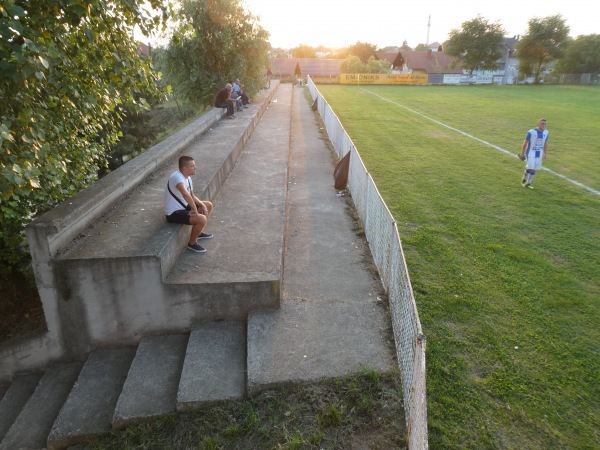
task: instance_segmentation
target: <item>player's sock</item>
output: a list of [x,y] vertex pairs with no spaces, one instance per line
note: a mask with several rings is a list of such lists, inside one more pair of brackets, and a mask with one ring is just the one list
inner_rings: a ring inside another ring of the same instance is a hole
[[533,172],[529,172],[529,175],[527,180],[527,184],[531,184],[535,175],[535,174],[534,170]]

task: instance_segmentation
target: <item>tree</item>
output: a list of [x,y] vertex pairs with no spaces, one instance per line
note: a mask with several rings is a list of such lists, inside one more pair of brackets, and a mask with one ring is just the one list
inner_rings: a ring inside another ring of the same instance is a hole
[[217,91],[226,85],[227,81],[239,78],[244,84],[246,92],[251,93],[264,85],[264,77],[269,63],[268,56],[269,44],[267,40],[269,35],[257,22],[258,18],[245,11],[238,0],[184,0],[178,10],[179,27],[173,35],[160,64],[166,78],[172,86],[174,94],[195,104],[206,105],[211,104]]
[[358,56],[365,65],[371,56],[375,57],[377,49],[375,45],[364,43],[359,41],[353,45],[348,48],[348,54]]
[[366,68],[366,73],[391,73],[391,70],[389,62],[385,60],[380,60],[375,57],[370,57],[367,63]]
[[460,30],[456,29],[452,29],[449,34],[449,38],[444,47],[444,51],[448,55],[456,57],[460,60],[462,67],[471,73],[475,70],[495,70],[498,65],[498,61],[503,55],[501,48],[505,31],[499,23],[490,23],[479,15],[476,18],[463,23]]
[[570,29],[566,24],[561,15],[558,14],[541,19],[533,18],[528,23],[528,31],[516,45],[517,57],[519,61],[519,71],[522,76],[527,76],[534,75],[535,83],[539,83],[541,74],[546,67],[553,61],[561,58],[563,53],[563,49],[568,42]]
[[429,50],[429,48],[427,44],[420,43],[422,44],[418,44],[415,48],[415,51],[425,51]]
[[584,74],[589,73],[594,77],[600,74],[600,34],[592,34],[579,36],[574,40],[570,41],[566,46],[563,59],[560,60],[557,69],[561,73]]
[[303,44],[295,48],[291,49],[290,53],[292,54],[292,57],[297,58],[316,58],[316,49],[313,47]]
[[131,0],[42,0],[31,1],[1,0],[0,7],[0,266],[4,274],[13,270],[27,256],[18,250],[24,241],[23,232],[24,224],[94,181],[100,168],[105,165],[107,148],[119,139],[122,105],[144,107],[147,97],[158,94],[155,82],[156,77],[148,60],[138,57],[136,44],[133,38],[133,30],[136,26],[146,35],[166,22],[169,10],[160,0],[149,0],[145,3],[155,12],[150,12]]
[[358,56],[354,55],[350,55],[340,63],[340,73],[366,73],[366,65],[362,62]]
[[344,59],[348,57],[349,56],[349,52],[347,47],[342,47],[344,48],[340,48],[336,49],[330,57],[336,59]]

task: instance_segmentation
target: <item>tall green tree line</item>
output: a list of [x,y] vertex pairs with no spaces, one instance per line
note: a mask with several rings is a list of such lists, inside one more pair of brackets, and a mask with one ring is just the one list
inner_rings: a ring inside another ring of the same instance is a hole
[[245,90],[251,93],[264,85],[264,79],[268,66],[269,35],[258,23],[258,18],[247,12],[238,0],[182,0],[177,12],[179,25],[172,37],[169,44],[160,57],[160,65],[166,79],[172,85],[174,96],[196,103],[211,104],[218,89],[223,88],[227,81],[238,79],[245,85]]
[[105,164],[106,148],[118,140],[120,127],[120,109],[122,105],[144,106],[146,97],[157,94],[155,75],[148,61],[138,57],[132,31],[136,26],[146,34],[165,23],[169,7],[158,0],[147,0],[152,12],[147,11],[136,2],[128,0],[2,0],[0,6],[0,271],[7,273],[24,258],[18,250],[23,242],[23,227],[33,218],[93,182],[99,169]]

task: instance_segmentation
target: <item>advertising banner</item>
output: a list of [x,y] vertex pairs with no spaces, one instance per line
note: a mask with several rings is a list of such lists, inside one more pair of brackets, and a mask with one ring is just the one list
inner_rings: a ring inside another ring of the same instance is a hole
[[428,74],[340,74],[340,84],[371,85],[391,84],[396,85],[425,85],[428,81]]

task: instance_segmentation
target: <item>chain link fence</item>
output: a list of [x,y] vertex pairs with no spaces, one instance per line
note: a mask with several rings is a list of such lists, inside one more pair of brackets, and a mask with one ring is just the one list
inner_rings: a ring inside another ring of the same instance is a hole
[[401,374],[408,434],[409,449],[428,449],[425,355],[426,340],[423,334],[414,298],[409,275],[396,223],[379,193],[375,183],[366,169],[357,150],[335,114],[320,93],[310,77],[308,77],[308,87],[339,159],[351,151],[348,185],[357,213],[362,221],[371,252],[384,287],[388,294],[397,355]]

